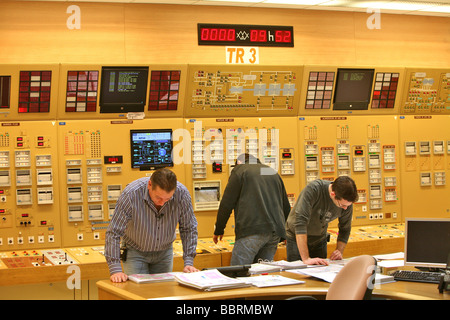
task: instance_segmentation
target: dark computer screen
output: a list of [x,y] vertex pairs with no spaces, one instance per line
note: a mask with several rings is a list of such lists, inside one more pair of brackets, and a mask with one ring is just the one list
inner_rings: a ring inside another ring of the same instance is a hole
[[147,67],[132,67],[102,67],[100,94],[100,113],[115,113],[138,112],[143,112],[146,103],[149,68]]
[[140,130],[131,130],[130,132],[131,164],[132,168],[138,168],[143,171],[146,170],[153,170],[162,167],[169,167],[173,166],[172,152],[173,148],[172,135],[172,129],[144,129]]
[[441,268],[446,266],[448,256],[450,253],[450,219],[406,219],[405,230],[405,265],[421,266]]
[[334,93],[333,110],[367,110],[370,100],[373,82],[374,73],[374,69],[343,69],[339,68],[337,73],[335,95]]

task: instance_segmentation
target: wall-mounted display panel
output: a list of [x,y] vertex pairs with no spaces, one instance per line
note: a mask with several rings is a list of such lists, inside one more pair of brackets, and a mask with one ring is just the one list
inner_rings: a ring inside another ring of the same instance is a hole
[[353,225],[362,225],[401,221],[401,198],[399,197],[400,183],[398,163],[398,121],[397,116],[383,115],[369,117],[361,116],[307,116],[298,118],[298,132],[299,140],[298,155],[300,165],[299,170],[304,174],[300,183],[301,190],[308,183],[316,179],[321,179],[333,181],[340,176],[350,176],[355,182],[358,188],[359,200],[354,204]]
[[404,68],[400,68],[335,66],[305,66],[303,75],[302,86],[299,110],[299,115],[347,115],[351,114],[362,115],[396,114],[399,108],[404,72]]
[[226,117],[231,114],[235,117],[264,116],[293,116],[297,114],[300,91],[300,83],[302,76],[302,66],[247,66],[225,65],[189,65],[188,84],[188,90],[186,96],[185,117]]
[[[298,142],[296,133],[297,122],[295,117],[267,117],[263,118],[249,117],[235,117],[231,118],[191,118],[186,121],[185,130],[190,140],[185,139],[185,150],[191,150],[190,154],[185,153],[186,161],[192,163],[186,166],[186,182],[193,198],[194,207],[199,223],[199,237],[210,237],[213,231],[217,213],[217,209],[231,173],[235,165],[236,159],[241,153],[249,153],[259,158],[261,162],[277,170],[284,182],[289,200],[293,205],[299,193],[300,172],[297,151]],[[234,235],[234,219],[232,216],[227,224],[226,235]]]
[[[154,170],[141,171],[137,168],[133,168],[131,163],[132,147],[130,139],[130,132],[143,131],[149,128],[156,130],[165,130],[169,128],[178,136],[174,138],[174,145],[182,150],[178,144],[182,143],[183,119],[163,119],[125,120],[67,120],[58,122],[58,148],[60,152],[57,159],[61,171],[60,180],[60,204],[61,228],[63,232],[63,246],[95,245],[103,245],[106,229],[113,213],[115,205],[121,193],[128,183],[145,176],[150,176]],[[179,181],[185,183],[185,166],[182,159],[176,156],[177,165],[168,168],[175,172]]]
[[20,65],[0,65],[0,120],[51,120],[56,118],[57,108],[57,99],[59,83],[59,64],[40,65],[30,64],[22,64]]
[[10,121],[1,123],[0,130],[0,242],[0,250],[14,250],[38,248],[50,248],[60,246],[62,242],[60,220],[58,166],[57,137],[57,127],[54,121]]
[[399,150],[401,174],[401,182],[404,186],[402,193],[403,205],[403,209],[406,217],[420,217],[445,218],[449,216],[450,206],[448,178],[450,174],[450,152],[448,148],[449,135],[448,126],[450,122],[450,115],[405,115],[400,117],[399,124],[400,147]]
[[450,114],[450,69],[415,68],[406,68],[404,94],[402,98],[402,102],[400,112],[403,114],[433,114],[437,115],[442,114]]
[[[183,113],[185,91],[187,72],[187,65],[110,65],[106,66],[100,65],[61,64],[60,71],[61,85],[59,94],[58,119],[90,119],[94,117],[100,119],[136,119],[172,117],[181,117]],[[102,85],[102,79],[109,82]],[[102,95],[104,103],[102,107]],[[139,79],[140,85],[136,84]]]

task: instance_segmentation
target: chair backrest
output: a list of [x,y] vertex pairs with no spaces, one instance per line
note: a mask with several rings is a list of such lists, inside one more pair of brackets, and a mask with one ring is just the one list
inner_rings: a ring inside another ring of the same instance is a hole
[[374,284],[376,261],[371,255],[363,255],[352,259],[348,262],[336,276],[329,288],[326,298],[328,300],[361,300],[370,298]]

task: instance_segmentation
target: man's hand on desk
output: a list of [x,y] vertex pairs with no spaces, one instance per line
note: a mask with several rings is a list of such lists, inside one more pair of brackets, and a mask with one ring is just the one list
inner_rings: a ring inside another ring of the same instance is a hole
[[318,258],[310,258],[303,260],[303,262],[308,265],[327,265],[329,264],[327,260],[326,259]]
[[111,275],[110,278],[111,281],[116,283],[120,282],[124,282],[127,281],[128,277],[125,273],[120,272]]
[[187,273],[198,272],[199,270],[192,266],[187,265],[187,266],[184,267],[183,272]]
[[330,256],[330,260],[341,260],[343,259],[342,254],[342,252],[338,250],[336,250],[332,252]]
[[[115,283],[117,283],[124,282],[128,280],[128,276],[124,273],[123,272],[119,272],[119,273],[112,274],[110,277],[110,280]],[[183,270],[183,272],[187,273],[198,272],[199,270],[192,266],[185,266]]]

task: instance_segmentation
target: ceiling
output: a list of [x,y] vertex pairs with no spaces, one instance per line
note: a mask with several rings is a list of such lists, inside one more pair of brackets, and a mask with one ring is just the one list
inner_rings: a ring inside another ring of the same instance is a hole
[[[277,8],[303,9],[312,10],[324,10],[347,11],[364,12],[373,13],[375,9],[382,13],[420,15],[437,16],[450,17],[450,0],[415,1],[369,0],[89,0],[73,1],[70,3],[79,2],[93,2],[116,3],[147,3],[170,4],[197,5],[234,6],[254,7]],[[52,1],[69,2],[68,0],[43,0],[46,1]]]

